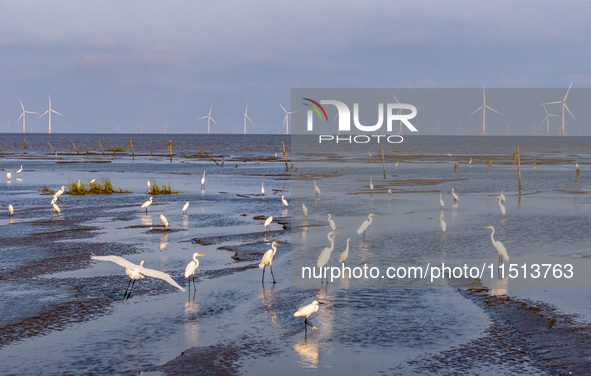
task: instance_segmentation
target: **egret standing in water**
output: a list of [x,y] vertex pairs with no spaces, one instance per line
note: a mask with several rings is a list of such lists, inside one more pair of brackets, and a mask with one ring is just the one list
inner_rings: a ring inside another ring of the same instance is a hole
[[56,192],[54,196],[56,199],[57,202],[58,200],[61,204],[61,201],[59,197],[65,192],[65,188],[67,187],[63,186],[62,185],[61,189]]
[[[134,285],[135,281],[142,278],[147,277],[157,278],[165,281],[171,285],[183,291],[186,291],[173,280],[171,276],[163,272],[151,269],[145,268],[143,266],[145,262],[142,260],[139,266],[119,256],[109,255],[111,256],[97,256],[93,254],[89,257],[94,260],[105,261],[110,261],[125,268],[126,273],[130,279],[126,291],[124,295],[124,299],[129,299]],[[131,283],[131,289],[127,294],[129,287]]]
[[316,195],[320,195],[321,193],[321,192],[317,185],[316,186],[316,182],[314,182],[314,190],[315,188]]
[[[196,253],[195,254],[194,252],[192,261],[187,264],[185,271],[185,278],[189,278],[189,288],[190,288],[191,276],[193,277],[193,285],[196,292],[195,277],[195,272],[199,265],[199,261],[196,256],[205,256],[204,254]],[[189,290],[189,295],[190,293],[190,289]]]
[[146,210],[146,216],[148,213],[148,206],[150,206],[151,205],[153,201],[153,197],[150,197],[148,201],[147,201],[141,205],[141,208],[145,208]]
[[264,182],[262,182],[261,189],[261,195],[265,196],[264,195],[265,193]]
[[454,188],[451,189],[451,190],[453,198],[454,198],[454,202],[457,202],[459,200],[459,196],[454,192]]
[[60,208],[54,203],[53,205],[52,203],[53,210],[57,212],[59,215],[60,211]]
[[336,225],[334,221],[334,220],[331,219],[331,214],[327,214],[328,220],[331,230],[336,230]]
[[445,235],[446,229],[446,223],[442,218],[440,221],[440,225],[444,235]]
[[499,198],[499,205],[502,217],[503,216],[504,216],[506,212],[505,207],[502,203],[502,198],[499,196],[495,197],[498,198]]
[[166,218],[162,213],[160,216],[160,218],[163,223],[165,228],[170,225],[169,224],[169,223]]
[[302,204],[302,207],[303,213],[305,217],[306,218],[307,218],[308,212],[307,208],[305,204]]
[[345,250],[342,252],[339,258],[339,263],[343,263],[346,262],[347,259],[349,254],[349,249],[350,245],[349,244],[351,240],[351,238],[348,238],[347,241]]
[[272,222],[274,218],[275,217],[271,216],[267,218],[264,223],[264,226],[267,231],[270,231],[270,225]]
[[491,229],[492,231],[491,236],[491,240],[494,247],[495,247],[499,254],[499,268],[500,266],[503,258],[506,262],[507,261],[509,260],[509,256],[506,249],[503,244],[499,241],[496,241],[494,238],[495,230],[493,226],[488,226],[483,228],[487,229]]
[[281,199],[281,200],[284,206],[285,205],[287,208],[288,206],[289,205],[287,201],[282,194]]
[[472,161],[472,158],[470,158],[470,160],[468,164],[471,165]]
[[330,246],[329,247],[325,247],[318,257],[317,266],[317,267],[321,269],[322,268],[327,264],[334,249],[335,245],[335,240],[333,236],[341,233],[332,231],[328,233],[327,238],[330,242]]
[[372,177],[370,177],[370,182],[369,186],[370,190],[370,197],[373,192],[374,186],[372,181]]
[[442,194],[440,192],[440,210],[443,210],[444,206],[444,202],[442,198]]
[[11,174],[9,171],[6,175],[8,180],[10,181],[11,179]]
[[500,197],[503,202],[507,201],[506,200],[505,196],[504,195],[502,190],[501,193],[499,197]]
[[189,202],[186,202],[182,209],[183,214],[185,214],[185,213],[187,210],[190,204]]
[[273,273],[272,268],[272,261],[276,252],[276,246],[280,246],[280,244],[276,242],[273,242],[271,246],[272,248],[267,251],[263,256],[260,265],[259,263],[259,268],[263,269],[262,281],[264,284],[264,279],[265,269],[267,265],[267,263],[270,267],[271,272],[273,279],[273,283],[276,283]]
[[147,181],[147,189],[150,190],[151,186],[151,185],[150,181]]
[[313,302],[307,305],[302,307],[297,311],[294,313],[294,317],[306,317],[305,322],[305,330],[307,334],[307,327],[308,325],[312,327],[312,329],[319,329],[307,321],[310,315],[318,311],[319,307],[319,304],[324,304],[323,302],[315,301],[313,301]]
[[8,206],[9,216],[12,217],[14,212],[13,207],[10,203]]
[[373,220],[372,216],[373,217],[378,215],[371,213],[368,216],[369,219],[363,222],[362,225],[358,228],[357,233],[358,234],[362,234],[363,232],[363,239],[365,239],[365,233],[368,227],[372,224]]
[[16,171],[19,176],[20,176],[21,171],[22,173],[23,167],[22,165],[21,165],[19,170]]
[[201,187],[202,191],[204,189],[205,179],[205,170],[201,179]]

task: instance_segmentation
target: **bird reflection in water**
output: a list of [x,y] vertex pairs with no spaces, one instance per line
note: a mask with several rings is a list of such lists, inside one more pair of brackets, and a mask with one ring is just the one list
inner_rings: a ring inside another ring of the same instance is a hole
[[313,337],[309,338],[306,336],[294,345],[294,350],[298,353],[302,367],[307,368],[317,368],[318,364],[318,359],[319,355],[318,350],[318,339]]
[[152,226],[152,216],[150,215],[146,215],[141,217],[141,221],[142,225],[147,226]]
[[189,226],[189,215],[187,214],[183,214],[183,219],[182,224],[184,229],[188,230]]
[[273,308],[274,308],[275,298],[275,294],[273,291],[275,285],[273,284],[271,289],[267,289],[263,286],[260,291],[259,298],[261,299],[261,303],[264,308],[266,312],[268,312],[270,316],[273,323],[277,323],[277,315]]
[[168,243],[168,233],[163,233],[160,240],[160,249],[161,251],[164,250]]
[[505,276],[504,278],[493,281],[491,290],[490,291],[490,295],[495,296],[502,296],[507,295],[508,291],[509,276]]
[[187,343],[193,346],[197,345],[198,341],[199,331],[199,325],[197,321],[198,317],[199,310],[199,306],[198,302],[193,301],[189,301],[185,303],[185,322],[184,326]]

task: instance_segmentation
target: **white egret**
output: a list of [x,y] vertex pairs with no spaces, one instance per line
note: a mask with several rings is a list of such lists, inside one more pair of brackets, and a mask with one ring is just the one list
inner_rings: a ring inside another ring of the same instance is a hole
[[8,210],[10,215],[8,216],[12,217],[14,212],[13,207],[10,203],[8,206]]
[[496,196],[496,198],[499,198],[499,205],[501,212],[502,215],[504,216],[506,212],[505,207],[502,203],[502,198],[500,196]]
[[54,195],[51,202],[51,205],[55,204],[58,198],[56,198],[58,197]]
[[374,187],[372,180],[372,177],[370,177],[370,182],[369,186],[371,193],[370,191],[370,196],[373,191]]
[[201,187],[202,191],[204,189],[205,179],[205,170],[201,179]]
[[346,247],[344,251],[341,254],[338,261],[341,263],[346,262],[347,258],[348,258],[350,245],[349,244],[351,240],[351,238],[348,238],[347,241]]
[[327,214],[328,220],[331,230],[336,230],[336,225],[334,221],[334,220],[331,219],[331,214]]
[[314,182],[314,188],[317,195],[320,195],[321,193],[321,192],[317,185],[316,186],[316,182]]
[[261,195],[264,195],[265,193],[264,182],[262,182],[261,189]]
[[267,218],[264,223],[264,226],[266,230],[270,231],[270,225],[272,222],[274,218],[275,217],[271,216]]
[[272,261],[276,252],[276,246],[280,246],[280,244],[276,242],[273,242],[271,246],[272,248],[267,251],[263,256],[260,265],[259,263],[259,268],[263,269],[262,281],[264,284],[264,279],[265,269],[267,265],[267,263],[270,267],[271,272],[273,279],[273,283],[276,283],[273,273],[272,268]]
[[56,192],[54,196],[56,199],[56,203],[57,201],[61,202],[60,197],[65,191],[66,186],[62,186],[61,189]]
[[189,289],[190,287],[190,282],[191,280],[190,278],[192,275],[193,279],[193,285],[196,292],[195,278],[194,274],[199,265],[199,260],[198,262],[197,256],[205,256],[204,254],[196,253],[195,254],[194,252],[192,261],[187,264],[185,271],[185,278],[189,278]]
[[93,184],[96,180],[97,179],[92,179],[89,183],[89,184]]
[[11,173],[10,172],[6,174],[8,180],[11,180]]
[[22,173],[23,167],[22,165],[21,165],[19,170],[16,171],[19,176],[20,176],[21,171]]
[[147,181],[147,187],[149,191],[151,187],[151,185],[150,181]]
[[440,221],[440,225],[443,232],[445,235],[446,229],[446,223],[442,218]]
[[368,216],[369,219],[363,222],[357,231],[357,234],[362,234],[363,232],[363,236],[365,239],[365,232],[367,229],[372,223],[373,219],[372,217],[377,216],[376,214],[370,213]]
[[390,188],[388,189],[389,199],[391,198],[392,190]]
[[80,188],[81,187],[81,183],[79,179],[78,179],[77,183],[77,187]]
[[399,161],[397,161],[395,165],[395,168],[397,168],[399,163]]
[[334,249],[335,245],[335,241],[333,236],[341,233],[332,231],[328,233],[327,238],[330,242],[330,246],[329,247],[325,247],[318,257],[317,266],[318,268],[322,268],[327,264]]
[[323,302],[315,301],[313,301],[313,302],[307,305],[300,308],[294,313],[294,317],[306,317],[305,322],[305,330],[307,334],[307,327],[308,325],[312,327],[312,329],[319,329],[310,323],[308,323],[308,319],[310,315],[318,311],[319,307],[319,304],[324,304]]
[[60,211],[60,208],[54,203],[53,205],[52,203],[53,210],[57,212],[59,215]]
[[169,223],[166,218],[163,214],[159,214],[161,215],[159,216],[164,225],[165,229],[168,225],[169,227]]
[[502,190],[500,196],[500,197],[503,202],[507,201],[506,200],[505,196],[504,195]]
[[470,158],[470,160],[468,164],[471,165],[472,161],[472,158]]
[[153,201],[153,197],[150,197],[148,201],[144,202],[141,206],[141,208],[145,208],[146,210],[146,216],[148,213],[148,206],[150,206],[151,205]]
[[454,192],[454,188],[451,189],[451,190],[453,198],[454,198],[454,202],[457,202],[459,200],[459,196]]
[[288,206],[289,205],[287,201],[282,194],[281,199],[281,200],[284,206],[285,205],[287,208]]
[[451,157],[453,156],[449,153],[444,154],[447,156]]
[[501,257],[506,261],[510,260],[509,259],[509,256],[505,247],[500,241],[496,241],[494,238],[495,230],[493,226],[488,226],[483,228],[487,229],[491,229],[492,231],[491,236],[491,240],[494,247],[495,247],[499,254],[499,267],[501,263],[502,262]]
[[182,211],[184,214],[187,210],[190,204],[189,202],[186,202],[182,209]]
[[307,218],[308,212],[308,210],[305,204],[302,204],[302,209],[305,217]]
[[444,202],[442,198],[442,194],[440,192],[440,210],[443,210],[444,206]]
[[[129,298],[131,294],[135,281],[142,278],[147,277],[157,278],[163,280],[182,291],[186,290],[176,283],[171,276],[166,273],[152,269],[144,268],[143,266],[145,262],[142,260],[139,266],[119,256],[110,255],[108,256],[97,256],[93,254],[89,257],[94,260],[105,261],[109,261],[125,268],[126,273],[130,279],[126,291],[124,295],[124,299]],[[131,283],[131,290],[129,290],[129,294],[126,293]]]
[[[575,162],[576,170],[579,170],[579,166],[577,162],[576,164]],[[21,168],[22,170],[22,165]]]

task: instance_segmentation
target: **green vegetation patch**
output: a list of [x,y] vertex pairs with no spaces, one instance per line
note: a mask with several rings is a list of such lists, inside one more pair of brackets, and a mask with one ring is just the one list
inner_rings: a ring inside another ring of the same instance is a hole
[[148,193],[151,195],[173,194],[177,194],[181,192],[179,191],[172,191],[170,184],[169,185],[165,185],[165,184],[159,186],[155,180],[152,180],[150,188],[148,189]]
[[109,179],[103,177],[100,182],[96,180],[84,182],[79,181],[75,182],[71,181],[69,183],[69,194],[74,195],[106,194],[125,193],[134,193],[125,189],[125,191],[118,187],[114,189]]

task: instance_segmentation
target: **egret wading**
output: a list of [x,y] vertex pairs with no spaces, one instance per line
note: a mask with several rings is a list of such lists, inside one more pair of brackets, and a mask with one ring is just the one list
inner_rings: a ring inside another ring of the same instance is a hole
[[147,181],[147,189],[150,190],[151,186],[151,185],[150,181]]
[[310,315],[318,311],[319,307],[319,304],[324,304],[323,302],[315,301],[313,301],[313,302],[307,305],[300,308],[294,313],[294,317],[306,317],[304,324],[305,324],[305,330],[307,334],[307,327],[308,325],[312,327],[312,329],[319,329],[307,321]]
[[272,222],[274,218],[275,217],[271,216],[267,218],[264,223],[264,226],[267,231],[270,231],[270,225]]
[[6,175],[8,180],[10,181],[12,176],[11,177],[11,173],[9,171]]
[[369,186],[370,190],[370,196],[372,195],[374,187],[372,180],[372,177],[370,177],[370,182]]
[[439,200],[440,206],[440,210],[443,210],[444,206],[444,202],[442,198],[442,194],[440,192],[440,202]]
[[442,218],[440,221],[440,225],[444,235],[446,232],[446,223]]
[[358,228],[357,233],[358,234],[362,234],[363,232],[363,239],[365,239],[365,233],[369,226],[372,224],[374,215],[375,216],[377,216],[376,214],[370,213],[368,216],[369,219],[363,222],[361,226]]
[[495,230],[493,226],[488,226],[483,228],[487,229],[491,229],[492,231],[491,236],[491,240],[494,247],[495,247],[499,254],[499,268],[500,266],[503,258],[506,262],[507,261],[509,260],[509,256],[505,247],[500,241],[496,241],[494,238]]
[[272,268],[272,261],[276,252],[276,246],[280,246],[280,244],[276,242],[273,242],[271,246],[272,248],[267,251],[263,256],[260,265],[259,263],[259,268],[263,269],[262,280],[263,284],[264,283],[264,279],[265,269],[267,265],[267,263],[270,267],[271,272],[273,279],[273,283],[276,283],[273,273]]
[[10,203],[8,206],[9,216],[12,217],[14,212],[13,206]]
[[451,190],[454,201],[455,202],[457,202],[459,200],[459,196],[454,192],[454,188],[451,189]]
[[334,221],[334,220],[331,219],[331,214],[327,214],[328,220],[331,230],[336,230],[336,225]]
[[264,182],[262,182],[261,189],[261,194],[263,197],[265,193]]
[[308,212],[308,210],[305,204],[302,204],[302,210],[305,218],[307,218]]
[[168,225],[169,227],[169,223],[166,218],[162,213],[160,216],[159,216],[164,225],[165,229]]
[[347,258],[348,258],[350,245],[349,244],[351,240],[351,238],[348,238],[347,241],[345,250],[342,252],[340,256],[338,261],[341,263],[342,263],[346,262]]
[[314,190],[315,188],[316,195],[320,195],[321,193],[321,192],[317,185],[316,186],[316,182],[314,182]]
[[327,264],[334,249],[335,245],[335,240],[333,236],[341,233],[332,231],[328,233],[327,238],[330,242],[330,246],[329,247],[325,247],[318,257],[317,266],[321,271],[323,267]]
[[187,210],[190,204],[189,202],[186,202],[182,209],[183,214],[185,214],[185,213]]
[[196,292],[195,277],[195,272],[199,265],[199,261],[196,256],[205,256],[204,254],[196,253],[194,253],[193,256],[192,261],[189,262],[186,267],[185,272],[185,278],[189,278],[189,295],[190,293],[190,287],[191,277],[193,277],[193,285]]
[[[111,256],[97,256],[93,254],[89,257],[94,260],[105,261],[109,261],[125,268],[125,272],[130,279],[124,295],[124,299],[129,299],[136,280],[146,277],[158,278],[183,291],[186,291],[173,280],[171,276],[163,272],[151,269],[145,268],[143,266],[145,262],[142,260],[139,266],[119,256],[109,255]],[[130,285],[131,283],[131,289],[129,289]],[[128,295],[128,288],[130,293]]]
[[205,170],[201,179],[201,188],[202,190],[205,189],[205,185],[204,187],[205,181]]
[[20,176],[21,171],[22,173],[23,167],[22,165],[21,165],[19,170],[16,171],[19,176]]
[[148,201],[144,202],[141,206],[141,208],[145,208],[146,210],[146,216],[148,213],[148,206],[150,206],[151,205],[153,201],[153,197],[150,197]]
[[281,199],[281,200],[284,206],[285,205],[287,208],[288,206],[289,205],[287,201],[282,194]]
[[502,190],[501,193],[499,197],[500,197],[503,202],[507,201],[506,200],[505,196],[504,195]]
[[499,205],[502,217],[503,216],[504,216],[506,212],[505,207],[502,203],[502,198],[499,196],[497,196],[495,197],[499,199]]
[[61,189],[56,192],[54,196],[56,198],[56,202],[58,202],[58,200],[61,204],[60,196],[65,192],[65,186],[62,186]]

